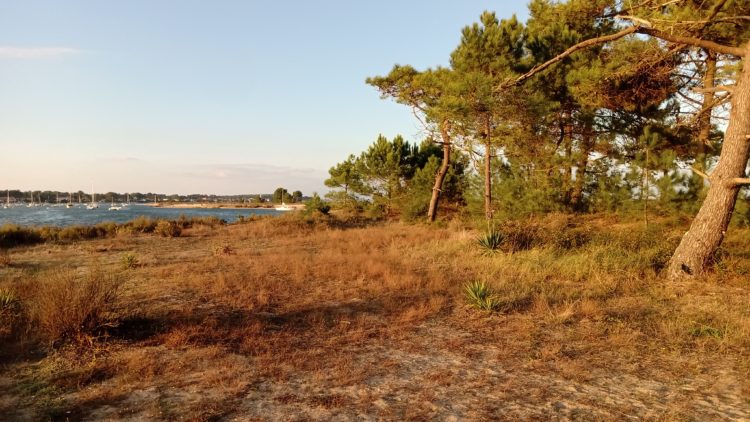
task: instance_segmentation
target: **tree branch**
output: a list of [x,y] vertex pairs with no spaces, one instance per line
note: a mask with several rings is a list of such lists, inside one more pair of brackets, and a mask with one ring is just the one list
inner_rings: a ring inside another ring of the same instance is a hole
[[709,175],[693,166],[690,167],[692,171],[700,176],[705,180],[710,183],[711,182],[711,178]]
[[[675,35],[653,28],[649,28],[642,26],[638,26],[636,32],[648,35],[667,41],[675,43],[684,44],[700,47],[720,53],[727,54],[739,57],[744,57],[744,49],[740,47],[736,47],[720,44],[715,42],[693,37]],[[621,16],[622,19],[631,20],[630,17]]]
[[734,178],[729,181],[731,186],[735,186],[746,185],[750,184],[750,178]]
[[706,88],[700,87],[693,88],[693,91],[700,93],[721,92],[729,92],[729,93],[733,92],[733,86],[719,85],[720,86]]
[[588,47],[613,41],[638,31],[639,27],[637,26],[632,26],[613,34],[590,39],[583,41],[569,48],[562,53],[545,62],[534,67],[529,71],[513,80],[507,81],[500,85],[499,89],[507,88],[509,87],[518,85],[530,77],[576,52]]

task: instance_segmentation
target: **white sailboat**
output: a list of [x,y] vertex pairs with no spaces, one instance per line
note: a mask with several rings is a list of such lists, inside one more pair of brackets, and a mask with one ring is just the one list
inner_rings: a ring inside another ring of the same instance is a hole
[[34,207],[35,206],[34,202],[33,191],[30,191],[30,203],[28,204],[27,205],[28,208]]
[[275,207],[275,210],[280,211],[290,211],[294,210],[294,208],[289,206],[282,200],[282,202],[280,206]]
[[92,200],[90,204],[86,207],[88,210],[97,209],[99,208],[98,204],[95,201],[95,193],[92,184]]
[[114,196],[113,194],[112,199],[111,206],[107,209],[110,211],[116,211],[121,210],[121,206],[116,206],[114,203]]
[[10,207],[10,201],[9,190],[7,190],[6,195],[6,202],[4,206],[5,209],[9,209]]
[[72,192],[69,192],[69,196],[68,201],[66,204],[66,208],[73,208],[73,199]]

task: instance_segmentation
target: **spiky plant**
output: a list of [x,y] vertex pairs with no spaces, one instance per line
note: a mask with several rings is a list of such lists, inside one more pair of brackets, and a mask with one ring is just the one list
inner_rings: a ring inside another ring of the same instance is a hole
[[464,285],[464,291],[465,297],[469,305],[477,309],[489,312],[497,310],[500,304],[493,291],[484,281],[475,281]]
[[502,244],[505,239],[505,237],[502,232],[495,230],[489,230],[478,238],[477,241],[479,245],[483,250],[483,254],[488,255],[494,254],[499,251]]

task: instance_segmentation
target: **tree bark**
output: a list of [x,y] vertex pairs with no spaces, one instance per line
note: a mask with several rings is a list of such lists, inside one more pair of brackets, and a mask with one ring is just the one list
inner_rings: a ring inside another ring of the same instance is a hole
[[704,157],[710,147],[710,141],[711,121],[713,104],[715,96],[715,92],[711,88],[715,88],[715,77],[717,61],[715,52],[707,50],[706,52],[707,56],[705,61],[706,69],[703,79],[703,88],[708,89],[703,96],[701,115],[698,122],[699,130],[698,136],[699,146],[699,154]]
[[729,120],[719,161],[714,171],[710,176],[710,185],[705,199],[699,211],[670,260],[667,271],[668,277],[672,279],[698,275],[705,271],[722,241],[731,218],[740,186],[738,179],[743,179],[750,149],[750,67],[746,61],[750,56],[750,42],[744,48],[744,65],[733,91]]
[[485,216],[488,221],[492,219],[493,215],[492,204],[492,181],[491,164],[492,154],[491,131],[491,123],[489,114],[487,114],[484,121],[485,127],[485,161],[484,165],[485,179],[484,206],[485,204]]
[[448,130],[448,126],[447,122],[443,122],[440,129],[443,148],[443,157],[441,166],[435,177],[435,182],[432,190],[432,194],[428,210],[428,218],[429,222],[434,222],[437,216],[437,212],[440,195],[442,191],[442,187],[446,176],[450,166],[451,154],[451,142]]
[[582,149],[580,158],[576,164],[576,173],[572,191],[570,195],[570,200],[571,208],[576,212],[582,212],[584,209],[583,192],[585,185],[586,170],[588,165],[590,153],[594,142],[591,138],[592,134],[586,132],[586,137],[582,142]]

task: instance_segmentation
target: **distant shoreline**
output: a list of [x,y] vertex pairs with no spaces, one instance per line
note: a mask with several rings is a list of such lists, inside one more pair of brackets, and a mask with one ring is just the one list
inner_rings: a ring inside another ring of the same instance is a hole
[[[143,203],[143,205],[160,208],[192,208],[215,209],[267,209],[272,210],[281,204],[253,204],[231,203],[221,204],[223,203]],[[296,203],[294,204],[287,204],[288,207],[296,209],[300,209],[304,208],[304,204]]]

